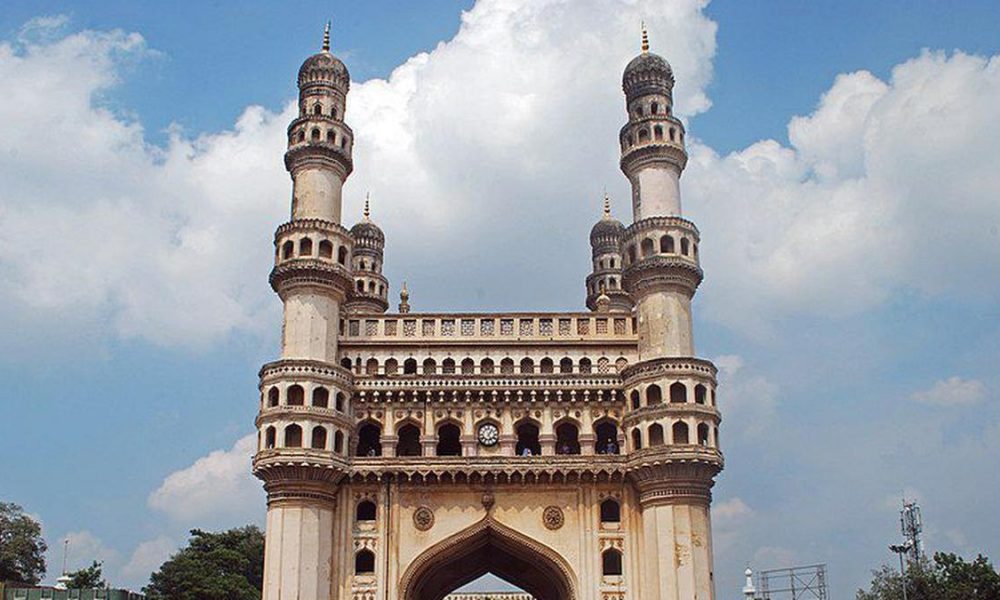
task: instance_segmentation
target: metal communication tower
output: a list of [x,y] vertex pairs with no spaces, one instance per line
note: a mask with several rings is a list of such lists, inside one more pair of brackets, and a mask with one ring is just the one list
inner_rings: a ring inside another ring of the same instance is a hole
[[813,565],[761,571],[758,576],[758,591],[760,600],[775,600],[779,599],[798,600],[828,600],[826,569],[826,564]]
[[915,501],[907,502],[904,497],[901,513],[901,528],[902,534],[908,545],[907,558],[913,562],[919,561],[923,555],[923,549],[920,537],[922,530],[922,521],[920,509]]

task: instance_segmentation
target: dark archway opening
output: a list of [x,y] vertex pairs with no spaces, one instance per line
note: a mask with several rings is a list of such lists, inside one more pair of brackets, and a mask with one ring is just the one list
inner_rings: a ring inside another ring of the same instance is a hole
[[598,422],[595,426],[595,452],[598,454],[619,454],[618,439],[618,428],[613,422],[605,420]]
[[357,455],[362,457],[367,456],[381,456],[381,441],[380,443],[381,430],[379,426],[373,423],[366,423],[359,428],[358,433],[358,438]]
[[454,542],[445,541],[418,558],[402,577],[402,600],[440,600],[457,589],[488,574],[527,592],[536,600],[576,600],[568,569],[554,553],[516,532],[497,523],[485,524],[476,524],[470,536],[467,531],[453,536]]
[[539,440],[539,428],[534,424],[530,422],[522,422],[516,428],[517,437],[516,452],[517,456],[524,456],[541,455],[541,448]]
[[447,423],[438,428],[438,440],[436,451],[438,456],[462,456],[462,448],[460,438],[460,431],[459,427],[452,423]]
[[578,436],[578,429],[574,424],[566,422],[559,425],[556,429],[556,453],[563,455],[571,455],[580,454],[580,446]]
[[398,439],[396,450],[396,456],[402,457],[413,456],[422,456],[422,450],[420,440],[420,430],[414,424],[408,423],[399,428],[397,433]]

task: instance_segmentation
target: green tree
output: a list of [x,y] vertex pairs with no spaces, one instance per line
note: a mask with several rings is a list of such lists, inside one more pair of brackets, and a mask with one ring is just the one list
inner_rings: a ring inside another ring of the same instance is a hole
[[105,588],[106,584],[102,576],[102,564],[95,560],[90,567],[87,567],[74,572],[66,573],[70,580],[67,584],[68,589],[82,589]]
[[150,583],[143,590],[150,600],[260,600],[263,577],[264,545],[264,534],[254,525],[218,533],[192,530],[188,546],[174,554],[151,576]]
[[[907,600],[1000,600],[1000,576],[986,557],[980,555],[971,563],[954,554],[936,553],[931,562],[925,559],[907,566],[906,579]],[[873,572],[870,590],[858,590],[856,600],[902,600],[903,579],[898,571],[887,565]]]
[[24,513],[22,508],[16,504],[0,502],[0,582],[7,581],[34,585],[40,582],[46,571],[44,554],[47,549],[47,545],[42,537],[40,524]]

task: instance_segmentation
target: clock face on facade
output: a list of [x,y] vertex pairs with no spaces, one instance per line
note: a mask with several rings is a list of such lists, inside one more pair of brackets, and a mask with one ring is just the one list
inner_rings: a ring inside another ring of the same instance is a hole
[[493,446],[498,442],[499,436],[499,431],[496,425],[489,423],[481,425],[478,431],[478,438],[480,443],[485,446]]

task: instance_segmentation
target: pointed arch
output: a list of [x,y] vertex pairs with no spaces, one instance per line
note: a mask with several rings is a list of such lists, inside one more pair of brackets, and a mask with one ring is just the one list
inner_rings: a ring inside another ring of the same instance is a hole
[[405,570],[399,582],[401,600],[440,600],[451,591],[489,572],[522,588],[537,600],[576,600],[576,578],[567,562],[553,549],[503,524],[488,516],[482,520],[434,545],[415,558]]

